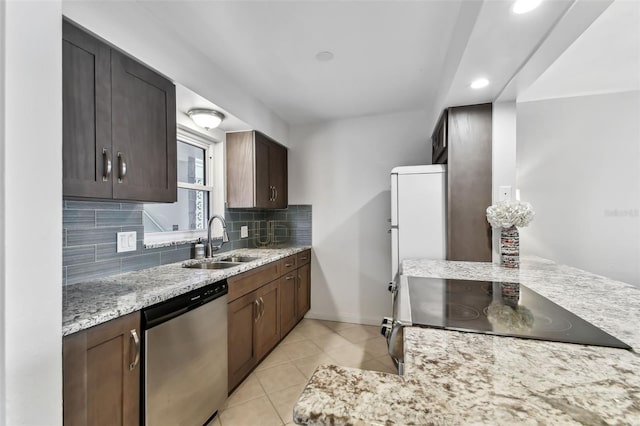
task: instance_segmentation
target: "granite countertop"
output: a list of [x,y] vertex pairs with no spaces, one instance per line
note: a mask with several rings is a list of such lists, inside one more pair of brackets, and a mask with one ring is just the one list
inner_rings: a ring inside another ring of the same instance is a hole
[[[433,329],[408,327],[404,330],[405,374],[401,376],[326,365],[319,367],[311,378],[294,409],[294,420],[299,424],[317,425],[326,424],[640,424],[640,354],[627,350]],[[632,286],[539,258],[524,258],[520,270],[507,269],[489,263],[407,260],[402,263],[403,274],[411,276],[520,282],[636,348],[640,348],[640,291]]]
[[259,257],[256,261],[248,262],[228,269],[212,270],[183,268],[181,262],[89,281],[64,287],[63,292],[63,336],[65,336],[158,303],[187,292],[230,277],[310,248],[309,246],[275,249],[240,249],[222,253],[213,257],[219,258],[235,255]]

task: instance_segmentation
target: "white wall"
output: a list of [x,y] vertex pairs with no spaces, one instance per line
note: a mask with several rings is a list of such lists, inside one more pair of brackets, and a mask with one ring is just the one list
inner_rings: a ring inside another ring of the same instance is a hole
[[341,120],[312,126],[292,127],[290,132],[291,148],[289,154],[289,203],[294,204],[313,204],[313,250],[311,310],[308,316],[316,318],[378,324],[384,315],[390,315],[390,296],[386,288],[391,267],[390,233],[388,219],[390,215],[390,171],[394,166],[426,164],[431,163],[430,130],[425,110],[401,113]]
[[0,155],[1,165],[0,216],[4,230],[0,287],[4,294],[0,301],[3,359],[0,375],[4,386],[4,412],[0,418],[0,424],[15,425],[62,425],[61,317],[62,307],[61,277],[62,181],[61,5],[60,1],[49,0],[40,2],[1,2],[4,13],[2,61],[4,65],[4,92],[1,115],[4,125],[0,141],[4,152]]
[[[516,124],[517,118],[515,101],[509,101],[507,102],[497,102],[493,104],[492,113],[492,200],[494,204],[500,200],[500,186],[511,186],[510,198],[515,200],[516,178]],[[492,242],[492,254],[493,262],[497,264],[501,263],[500,250],[500,230],[494,228]]]
[[517,179],[522,199],[531,202],[537,215],[530,226],[521,230],[521,254],[534,254],[589,271],[640,286],[640,119],[640,91],[622,93],[565,98],[517,104]]
[[220,106],[256,129],[264,132],[283,144],[288,146],[288,125],[272,111],[235,81],[232,76],[225,75],[221,70],[179,35],[169,30],[139,2],[127,1],[88,1],[66,0],[62,2],[64,15],[133,56],[199,95]]

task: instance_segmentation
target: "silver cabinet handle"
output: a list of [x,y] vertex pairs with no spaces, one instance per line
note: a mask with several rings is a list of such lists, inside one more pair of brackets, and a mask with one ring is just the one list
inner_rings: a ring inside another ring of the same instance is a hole
[[139,361],[140,355],[140,342],[139,338],[135,329],[131,329],[133,330],[130,330],[130,336],[135,346],[135,354],[133,362],[132,361],[129,365],[129,370],[134,370],[137,365]]
[[117,157],[118,155],[118,168],[119,166],[118,175],[118,183],[122,183],[125,176],[126,176],[127,170],[127,164],[123,153],[119,152],[118,151]]
[[288,276],[284,279],[286,280],[290,280],[295,278],[295,276]]
[[109,179],[111,174],[112,168],[112,164],[110,156],[110,151],[105,148],[104,147],[102,152],[103,156],[103,173],[102,178],[103,182],[107,182]]
[[255,305],[255,310],[254,308],[255,316],[254,314],[255,318],[254,321],[256,322],[259,320],[260,316],[259,311],[260,313],[260,304],[259,299],[257,299],[254,301]]
[[260,297],[261,309],[260,317],[261,319],[264,315],[265,309],[264,302],[262,297]]

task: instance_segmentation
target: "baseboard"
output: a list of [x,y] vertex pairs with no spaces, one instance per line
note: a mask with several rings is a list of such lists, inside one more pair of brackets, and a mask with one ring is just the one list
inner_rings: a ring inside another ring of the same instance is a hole
[[371,325],[380,325],[384,316],[365,316],[354,314],[346,313],[324,313],[313,311],[308,311],[304,318],[322,320],[343,322],[360,324]]

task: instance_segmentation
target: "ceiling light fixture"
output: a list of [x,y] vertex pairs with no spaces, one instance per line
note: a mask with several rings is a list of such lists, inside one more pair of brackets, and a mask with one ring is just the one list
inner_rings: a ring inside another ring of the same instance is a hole
[[489,85],[489,80],[485,78],[480,78],[475,80],[471,83],[470,87],[474,89],[478,89],[483,88]]
[[322,52],[318,52],[315,56],[318,61],[323,62],[331,61],[334,57],[333,53],[329,51],[320,51]]
[[209,130],[218,127],[225,118],[224,114],[218,111],[206,109],[190,109],[187,113],[194,123],[200,127]]
[[542,0],[516,0],[514,4],[512,9],[513,13],[518,14],[523,14],[531,11],[538,7],[541,4]]

